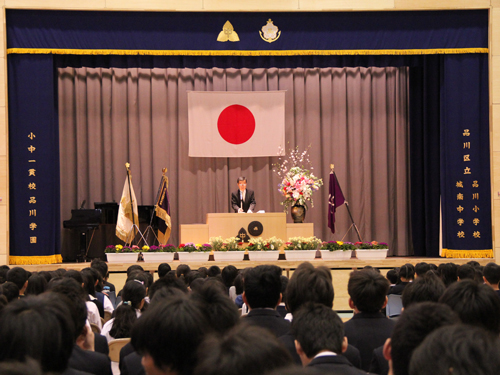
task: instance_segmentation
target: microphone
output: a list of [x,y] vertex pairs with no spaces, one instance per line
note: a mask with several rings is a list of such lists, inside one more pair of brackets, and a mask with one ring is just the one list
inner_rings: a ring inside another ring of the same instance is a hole
[[82,205],[81,203],[80,209],[83,209],[86,202],[86,200],[83,200]]

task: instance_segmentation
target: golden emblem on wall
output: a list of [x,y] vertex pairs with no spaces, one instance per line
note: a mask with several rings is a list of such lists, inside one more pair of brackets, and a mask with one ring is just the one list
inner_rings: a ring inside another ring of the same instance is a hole
[[269,43],[271,43],[275,41],[280,37],[281,33],[277,26],[274,25],[272,20],[270,19],[269,18],[266,25],[262,27],[260,31],[259,31],[261,38],[265,41]]
[[223,29],[219,34],[217,38],[217,41],[221,42],[225,42],[229,41],[234,42],[240,41],[238,35],[234,30],[234,28],[232,24],[228,21],[227,20],[223,27]]

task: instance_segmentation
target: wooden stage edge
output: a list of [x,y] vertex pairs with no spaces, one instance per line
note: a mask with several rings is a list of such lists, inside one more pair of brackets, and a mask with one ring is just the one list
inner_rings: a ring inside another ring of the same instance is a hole
[[[415,264],[421,262],[433,263],[437,265],[444,263],[449,263],[464,264],[472,260],[478,261],[483,266],[490,262],[494,262],[494,258],[427,258],[405,257],[389,257],[382,260],[361,260],[354,258],[348,260],[324,261],[320,258],[309,262],[316,266],[324,266],[332,270],[339,269],[357,269],[362,268],[368,265],[374,267],[382,269],[389,269],[401,266],[407,263]],[[239,269],[265,264],[274,264],[279,266],[286,270],[292,270],[297,268],[303,261],[294,261],[279,260],[275,261],[265,261],[261,262],[253,261],[222,262],[214,261],[201,261],[192,262],[172,261],[167,263],[174,269],[181,264],[188,264],[193,270],[203,266],[208,268],[213,265],[218,265],[221,269],[225,266],[232,265]],[[44,271],[52,271],[60,268],[80,270],[90,266],[90,262],[82,263],[65,263],[55,264],[23,265],[21,267],[31,272]],[[135,262],[133,263],[108,263],[109,272],[116,273],[126,272],[127,268],[134,264],[138,264],[142,266],[144,270],[152,272],[156,271],[161,262]],[[10,265],[11,268],[16,266]]]

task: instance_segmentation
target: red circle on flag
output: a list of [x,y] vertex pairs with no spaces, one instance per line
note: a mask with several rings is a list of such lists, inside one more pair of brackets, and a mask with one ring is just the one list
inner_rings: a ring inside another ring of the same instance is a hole
[[232,144],[241,144],[246,142],[253,136],[255,129],[255,119],[251,111],[247,108],[241,105],[230,105],[223,110],[220,114],[217,123],[219,133],[224,140]]

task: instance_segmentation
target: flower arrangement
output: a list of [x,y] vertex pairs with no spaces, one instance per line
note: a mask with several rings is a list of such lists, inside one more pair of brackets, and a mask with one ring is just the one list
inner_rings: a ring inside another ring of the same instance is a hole
[[221,250],[224,251],[234,251],[243,250],[240,246],[240,241],[241,241],[239,237],[232,237],[225,239],[223,242],[223,246]]
[[104,252],[107,253],[128,253],[137,252],[135,253],[144,252],[148,252],[150,249],[150,247],[145,245],[141,249],[140,247],[135,245],[131,246],[125,246],[118,244],[120,245],[110,245],[106,247]]
[[315,250],[322,244],[322,240],[313,236],[311,237],[291,237],[287,243],[286,242],[285,250]]
[[327,242],[323,242],[321,248],[322,250],[337,251],[341,250],[342,251],[352,250],[356,249],[356,246],[351,242],[333,241],[329,241]]
[[214,251],[222,251],[224,245],[224,241],[222,237],[220,236],[218,237],[211,237],[209,238],[209,242],[212,247]]
[[277,250],[283,245],[283,241],[280,239],[276,237],[272,237],[268,239],[264,240],[261,236],[256,238],[251,238],[247,247],[247,250],[252,251],[260,251]]
[[[319,189],[323,184],[322,179],[317,177],[311,172],[313,169],[309,157],[308,150],[301,152],[297,146],[296,148],[289,151],[288,157],[280,157],[278,163],[273,164],[273,172],[277,174],[281,181],[278,185],[279,192],[283,195],[284,199],[281,203],[284,207],[285,212],[290,206],[301,205],[308,208],[307,203],[309,200],[314,208],[312,196],[313,192]],[[280,147],[278,154],[283,153]]]
[[178,250],[184,252],[190,252],[188,253],[195,252],[209,252],[213,249],[212,248],[211,244],[195,244],[191,242],[185,244],[181,243]]
[[388,244],[383,242],[372,241],[370,242],[356,242],[355,245],[360,249],[388,249]]

